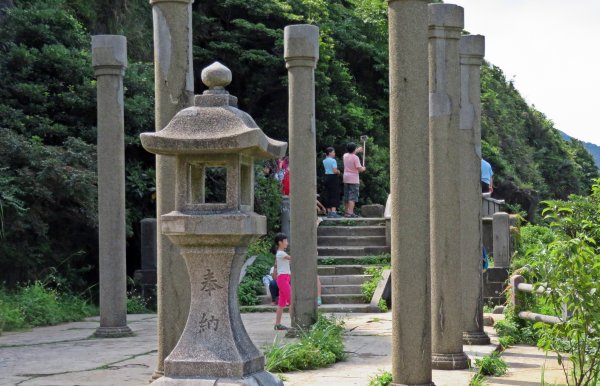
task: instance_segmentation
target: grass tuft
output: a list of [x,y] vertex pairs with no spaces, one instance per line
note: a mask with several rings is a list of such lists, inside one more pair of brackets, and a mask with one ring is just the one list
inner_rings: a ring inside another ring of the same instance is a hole
[[278,340],[265,349],[266,367],[266,371],[277,372],[285,372],[320,368],[325,367],[337,362],[344,360],[346,356],[344,349],[343,339],[344,325],[342,321],[331,317],[319,315],[317,322],[308,331],[302,331],[300,335],[299,341],[286,344],[280,344]]

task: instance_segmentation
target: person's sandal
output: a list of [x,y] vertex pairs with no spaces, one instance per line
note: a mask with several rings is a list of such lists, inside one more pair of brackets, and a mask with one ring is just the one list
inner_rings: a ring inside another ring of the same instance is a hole
[[284,331],[289,329],[289,328],[283,325],[279,324],[278,324],[274,326],[274,330],[279,331]]

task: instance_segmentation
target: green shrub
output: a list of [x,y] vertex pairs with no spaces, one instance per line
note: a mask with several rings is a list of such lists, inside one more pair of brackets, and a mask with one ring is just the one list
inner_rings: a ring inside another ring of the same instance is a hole
[[141,314],[154,313],[154,311],[149,307],[148,300],[139,294],[131,291],[127,293],[127,314]]
[[508,370],[508,366],[504,360],[500,356],[499,352],[492,352],[489,356],[485,356],[481,358],[475,359],[475,366],[479,369],[478,372],[480,375],[489,376],[501,376],[506,374]]
[[546,351],[553,351],[558,355],[568,385],[587,385],[600,377],[600,295],[600,208],[600,180],[596,180],[592,188],[592,193],[589,197],[569,196],[569,201],[548,201],[542,213],[556,236],[539,252],[538,257],[532,268],[541,279],[536,285],[550,289],[543,296],[545,307],[559,316],[565,303],[571,316],[559,324],[552,325],[540,323],[533,325],[540,330],[539,346]]
[[387,386],[391,384],[393,380],[393,378],[392,373],[388,371],[380,371],[379,373],[374,376],[370,378],[368,385],[369,386]]
[[540,334],[533,328],[533,324],[532,322],[519,319],[513,312],[512,308],[508,308],[505,312],[505,319],[497,321],[494,325],[499,337],[500,344],[505,348],[515,344],[521,344],[536,345]]
[[39,281],[29,285],[23,286],[11,292],[5,289],[0,289],[0,325],[6,331],[56,324],[64,322],[80,320],[97,313],[96,308],[80,297],[67,293],[61,293],[54,289],[48,288]]
[[267,253],[269,254],[259,254],[253,264],[247,267],[246,274],[238,287],[238,298],[240,305],[246,306],[250,305],[254,305],[258,303],[258,295],[262,294],[264,286],[262,282],[262,277],[269,273],[271,267],[273,266],[275,258],[273,254]]
[[377,266],[372,267],[367,267],[365,270],[365,274],[373,276],[369,280],[364,282],[361,286],[361,290],[363,295],[363,297],[366,302],[370,302],[377,287],[382,277],[383,271],[390,268],[389,266],[383,266],[385,267]]
[[344,350],[343,337],[344,326],[343,322],[332,317],[330,318],[319,314],[317,321],[309,330],[301,332],[299,340],[300,341],[281,345],[277,340],[265,349],[266,369],[273,372],[284,372],[319,368],[324,367],[345,359],[346,355]]

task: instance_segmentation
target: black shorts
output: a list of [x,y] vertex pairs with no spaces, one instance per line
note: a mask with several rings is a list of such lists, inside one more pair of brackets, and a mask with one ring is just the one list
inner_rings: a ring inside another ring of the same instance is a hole
[[340,189],[339,176],[336,174],[326,174],[325,177],[325,199],[324,206],[327,208],[337,208],[340,204]]

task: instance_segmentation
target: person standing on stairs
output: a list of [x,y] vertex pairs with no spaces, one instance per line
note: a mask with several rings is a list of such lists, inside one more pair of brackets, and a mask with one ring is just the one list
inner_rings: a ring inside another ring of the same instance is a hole
[[344,167],[343,181],[344,185],[345,217],[350,218],[360,217],[353,213],[356,202],[358,202],[359,194],[359,173],[363,172],[367,169],[363,166],[362,166],[359,158],[355,153],[361,153],[364,149],[361,147],[357,147],[356,143],[348,143],[346,146],[346,152],[343,157]]
[[323,161],[325,172],[325,187],[326,193],[325,195],[326,199],[325,206],[327,210],[327,218],[337,218],[341,217],[337,212],[337,208],[340,203],[340,194],[339,177],[340,171],[337,164],[335,149],[332,147],[327,147],[325,153],[325,157]]

